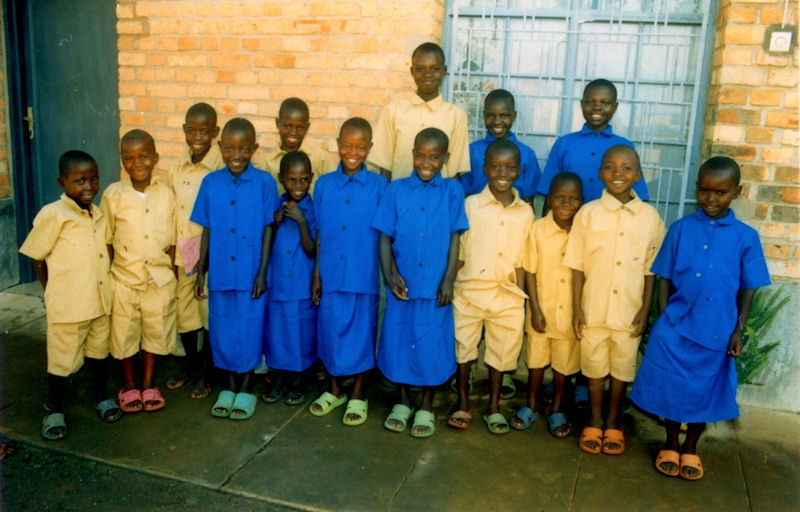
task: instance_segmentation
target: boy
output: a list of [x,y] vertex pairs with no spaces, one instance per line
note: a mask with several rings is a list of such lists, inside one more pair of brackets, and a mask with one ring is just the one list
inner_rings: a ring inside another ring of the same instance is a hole
[[[618,425],[620,405],[628,382],[633,382],[639,341],[647,326],[655,277],[649,269],[663,238],[665,229],[657,211],[650,205],[641,201],[633,190],[633,185],[641,178],[640,163],[636,151],[626,145],[616,145],[607,150],[597,177],[607,186],[600,199],[588,203],[576,214],[568,240],[564,264],[572,269],[572,288],[573,327],[581,346],[581,373],[588,378],[591,416],[580,437],[580,449],[588,453],[622,454],[625,449],[624,436]],[[605,378],[611,374],[608,411],[604,431],[602,409]]]
[[[189,220],[190,215],[202,180],[207,174],[224,166],[218,147],[213,143],[219,132],[216,110],[206,103],[197,103],[187,110],[183,127],[187,148],[166,179],[176,198],[176,248],[175,259],[177,279],[177,330],[186,353],[185,365],[181,374],[168,380],[166,384],[168,389],[178,389],[192,381],[197,380],[190,397],[197,399],[205,398],[211,393],[210,364],[211,352],[208,333],[208,315],[207,302],[196,299],[193,293],[195,278],[191,275],[196,269],[196,253],[190,246],[196,247],[203,228]],[[203,333],[202,351],[198,352],[199,335]],[[189,262],[184,260],[183,248],[187,250]]]
[[481,193],[467,197],[465,207],[470,228],[461,238],[459,261],[461,267],[457,276],[453,303],[455,328],[457,368],[456,381],[458,393],[457,410],[448,420],[448,425],[458,429],[468,429],[471,419],[468,386],[471,363],[477,359],[481,332],[485,328],[486,349],[484,359],[489,369],[490,396],[487,410],[482,419],[491,433],[500,434],[509,432],[509,426],[499,407],[502,373],[516,368],[521,347],[524,326],[525,302],[523,261],[529,232],[534,216],[531,207],[521,200],[513,187],[519,173],[520,150],[512,141],[501,139],[490,144],[486,151],[484,170],[488,179],[488,185]]
[[344,425],[354,426],[363,424],[367,418],[367,403],[364,399],[363,387],[364,373],[374,367],[379,286],[378,265],[378,232],[370,227],[387,183],[385,178],[368,170],[364,164],[372,144],[372,130],[367,120],[355,117],[343,122],[337,141],[341,161],[336,171],[322,176],[318,182],[314,198],[315,214],[318,221],[317,254],[312,283],[312,297],[319,307],[317,329],[318,353],[329,376],[330,388],[310,405],[310,412],[316,416],[326,415],[346,401],[347,397],[341,387],[340,377],[350,375],[355,375],[354,387],[343,418]]
[[252,393],[253,371],[262,359],[267,264],[269,259],[274,214],[280,207],[275,183],[270,174],[254,167],[250,162],[258,146],[253,125],[245,118],[233,118],[225,124],[218,145],[226,167],[208,174],[202,181],[190,220],[202,226],[199,263],[194,292],[197,299],[205,299],[205,275],[208,271],[209,329],[214,365],[226,373],[226,389],[220,392],[212,410],[212,416],[244,421],[253,415],[257,397]]
[[435,127],[440,129],[448,136],[450,151],[448,163],[442,170],[443,177],[451,177],[459,173],[469,171],[469,165],[467,117],[461,108],[442,99],[440,93],[441,82],[447,71],[444,53],[437,44],[429,42],[417,47],[412,54],[411,73],[417,88],[414,95],[410,97],[391,101],[381,112],[375,132],[375,145],[370,155],[370,164],[375,166],[389,180],[407,177],[413,169],[412,153],[414,138],[421,129],[427,127]]
[[99,208],[91,203],[99,190],[98,166],[91,156],[81,151],[68,151],[60,157],[58,184],[64,191],[59,200],[44,206],[34,219],[32,229],[19,251],[32,259],[33,267],[43,287],[47,321],[47,353],[48,399],[46,406],[47,415],[43,418],[41,433],[46,440],[63,439],[67,433],[64,411],[64,398],[69,376],[78,371],[86,358],[93,378],[96,409],[103,420],[110,423],[119,420],[122,414],[116,403],[106,395],[107,373],[106,359],[109,353],[111,294],[109,271],[109,255],[105,246],[106,219]]
[[[159,159],[153,138],[146,132],[137,129],[127,132],[120,140],[121,163],[130,179],[111,184],[104,192],[100,205],[107,220],[106,242],[112,259],[111,268],[113,283],[111,333],[111,356],[122,361],[124,384],[119,396],[120,409],[127,413],[158,411],[165,406],[165,400],[154,383],[156,355],[167,355],[173,351],[176,340],[176,278],[174,274],[175,228],[174,220],[175,198],[169,186],[152,179],[152,172]],[[141,349],[143,370],[140,392],[134,374],[134,357]]]
[[[560,172],[567,171],[577,173],[582,179],[584,200],[588,202],[600,198],[604,186],[595,174],[595,169],[600,168],[601,160],[605,152],[611,147],[617,145],[624,145],[634,148],[633,143],[627,139],[613,133],[610,122],[618,107],[616,87],[609,80],[597,79],[586,85],[580,105],[585,122],[582,130],[559,137],[554,144],[548,156],[543,174],[537,186],[537,193],[546,194],[549,189],[552,178]],[[649,197],[646,183],[643,177],[634,184],[633,189],[641,201],[647,201]]]
[[275,120],[280,140],[280,146],[268,152],[262,166],[266,170],[271,173],[274,179],[278,181],[278,193],[282,195],[286,190],[279,180],[280,163],[283,156],[290,151],[300,151],[309,156],[313,175],[310,190],[313,194],[316,181],[321,175],[335,170],[337,164],[329,152],[313,144],[303,142],[310,126],[309,108],[303,100],[295,97],[284,99],[280,106],[278,116]]
[[[631,393],[632,401],[647,411],[665,418],[666,439],[654,466],[665,476],[679,476],[688,480],[697,480],[703,477],[703,466],[697,454],[697,443],[707,422],[723,421],[740,416],[736,401],[737,379],[734,359],[740,355],[743,334],[756,289],[771,283],[758,234],[754,229],[737,220],[729,206],[741,192],[739,165],[728,157],[712,157],[699,168],[696,189],[699,211],[672,224],[652,268],[660,277],[658,296],[660,315],[649,336],[647,349]],[[684,444],[679,443],[681,422],[688,424]]]
[[457,268],[459,234],[469,227],[464,210],[463,191],[455,180],[443,179],[440,173],[447,160],[448,139],[444,132],[436,128],[425,128],[416,136],[413,151],[414,172],[408,177],[389,183],[372,225],[380,234],[380,249],[381,265],[387,286],[387,301],[378,354],[378,367],[389,380],[400,384],[400,402],[395,405],[383,426],[392,431],[403,432],[412,412],[409,391],[409,385],[423,386],[422,401],[415,415],[411,434],[415,437],[430,437],[434,432],[433,398],[435,387],[446,381],[456,371],[452,306],[453,286]]
[[540,415],[536,408],[536,398],[546,366],[552,365],[554,394],[551,414],[547,417],[548,429],[553,437],[562,438],[569,434],[569,426],[562,410],[562,399],[567,377],[580,371],[580,347],[572,329],[571,315],[572,309],[571,270],[563,264],[563,257],[573,220],[582,203],[581,180],[576,174],[564,172],[556,175],[552,181],[546,200],[551,209],[545,217],[534,222],[528,242],[526,265],[526,288],[529,295],[529,323],[526,327],[527,341],[526,362],[529,369],[527,405],[519,409],[511,420],[511,426],[520,430],[526,430]]
[[463,174],[458,177],[467,195],[477,194],[486,186],[487,178],[483,171],[485,151],[489,144],[498,139],[506,139],[517,145],[520,150],[521,157],[520,174],[514,186],[523,200],[529,202],[536,193],[536,189],[541,173],[537,157],[533,149],[518,140],[511,129],[517,115],[514,97],[509,91],[502,89],[497,89],[490,92],[484,100],[483,118],[487,133],[484,139],[472,142],[469,147],[470,163],[470,172]]

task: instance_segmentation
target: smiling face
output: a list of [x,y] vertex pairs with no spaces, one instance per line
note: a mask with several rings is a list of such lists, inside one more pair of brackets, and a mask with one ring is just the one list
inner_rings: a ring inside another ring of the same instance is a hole
[[223,161],[231,172],[235,175],[239,175],[246,169],[258,147],[253,134],[246,130],[233,129],[223,133],[219,145]]
[[99,175],[96,162],[75,162],[71,164],[67,173],[63,176],[58,178],[58,184],[63,188],[66,195],[74,200],[83,208],[88,209],[92,203],[99,190]]
[[342,169],[345,174],[351,175],[359,171],[367,157],[372,146],[371,137],[365,131],[351,127],[342,131],[337,141],[339,156],[341,160]]
[[507,137],[516,118],[516,112],[511,104],[509,100],[499,99],[497,100],[487,100],[485,104],[483,113],[485,126],[488,132],[497,139],[503,139]]
[[311,169],[307,167],[301,162],[295,162],[284,168],[282,168],[279,174],[279,180],[292,200],[296,202],[300,201],[305,197],[309,190],[312,178],[312,174]]
[[632,199],[631,189],[633,184],[641,179],[640,163],[637,155],[634,150],[626,146],[618,146],[608,150],[604,155],[601,167],[598,173],[599,177],[610,194],[621,202],[626,203]]
[[292,109],[286,111],[280,116],[276,118],[276,124],[281,142],[281,149],[285,151],[294,151],[299,149],[310,125],[309,118],[307,114],[298,109]]
[[708,171],[701,175],[696,184],[698,205],[709,217],[717,219],[727,216],[729,207],[732,201],[740,195],[742,189],[741,185],[736,182],[736,179],[732,171],[724,169]]
[[182,127],[185,135],[186,143],[190,149],[192,156],[192,163],[198,163],[203,159],[210,149],[212,143],[219,133],[219,128],[213,119],[203,113],[198,113],[187,118]]
[[487,177],[489,189],[496,196],[509,194],[519,174],[519,154],[509,149],[498,149],[500,150],[487,151],[484,167],[484,171]]
[[602,131],[607,127],[617,109],[618,105],[616,95],[613,90],[608,87],[602,86],[598,86],[585,89],[581,104],[582,113],[587,125],[592,129],[596,131]]
[[133,187],[137,190],[142,191],[150,184],[152,176],[152,172],[159,159],[152,142],[143,138],[137,138],[125,141],[121,145],[121,160],[123,168],[130,177]]
[[581,187],[579,182],[565,180],[557,183],[552,186],[547,198],[548,203],[552,210],[554,219],[559,226],[563,228],[570,225],[574,216],[580,208],[583,200]]
[[413,155],[413,166],[418,176],[422,181],[427,182],[440,173],[448,158],[449,154],[444,149],[443,145],[436,139],[422,139],[415,142],[415,145],[412,151]]
[[417,93],[423,100],[428,101],[438,96],[442,80],[447,71],[446,66],[438,53],[432,52],[421,51],[412,57],[411,72],[412,76],[417,87]]

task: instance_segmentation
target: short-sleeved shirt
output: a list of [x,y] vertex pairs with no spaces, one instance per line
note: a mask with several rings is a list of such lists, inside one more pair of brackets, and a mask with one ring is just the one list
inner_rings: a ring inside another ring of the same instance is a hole
[[534,218],[533,210],[528,204],[521,200],[515,190],[513,203],[505,207],[495,198],[487,185],[479,194],[466,197],[465,208],[470,228],[460,237],[460,253],[459,260],[464,262],[464,266],[459,270],[456,280],[456,286],[468,301],[480,308],[487,309],[498,291],[503,290],[519,296],[524,299],[528,297],[520,288],[516,278],[516,269],[523,268],[529,234]]
[[171,257],[166,253],[175,243],[175,198],[170,188],[165,184],[154,180],[146,188],[142,195],[134,189],[129,179],[110,184],[102,195],[101,207],[107,220],[106,243],[113,246],[114,251],[111,272],[118,281],[132,288],[144,290],[151,279],[159,288],[174,279]]
[[650,268],[664,237],[665,227],[657,211],[650,205],[641,201],[634,193],[633,199],[624,204],[604,190],[600,199],[585,204],[575,216],[569,236],[564,262],[566,266],[585,273],[585,280],[582,296],[582,307],[587,327],[604,327],[616,330],[630,330],[631,324],[642,305],[645,276],[652,275]]
[[369,170],[364,166],[352,176],[345,175],[340,164],[335,172],[322,175],[318,181],[314,196],[315,215],[319,231],[319,265],[323,291],[333,291],[368,294],[379,294],[378,253],[378,231],[370,227],[387,184],[386,178]]
[[274,221],[274,213],[281,208],[274,179],[267,172],[249,165],[237,178],[227,167],[209,174],[203,179],[190,220],[210,230],[208,280],[208,289],[214,291],[251,291],[260,265],[264,229]]
[[[560,172],[573,172],[582,178],[584,202],[588,202],[600,198],[602,192],[605,188],[605,184],[599,179],[598,172],[601,166],[604,153],[610,148],[616,145],[625,145],[635,149],[633,143],[625,138],[614,134],[610,125],[600,132],[593,130],[585,124],[581,130],[559,137],[551,149],[541,178],[537,186],[537,192],[544,195],[548,194],[552,179]],[[633,185],[633,189],[641,200],[647,201],[649,197],[646,182],[643,175],[640,180]]]
[[44,296],[48,323],[75,323],[93,319],[111,312],[111,295],[108,254],[105,241],[106,231],[106,220],[100,208],[92,204],[91,212],[79,207],[73,199],[62,193],[59,200],[45,205],[35,217],[32,229],[20,248],[20,252],[34,260],[46,262],[48,278]]
[[[302,300],[311,298],[310,288],[315,261],[313,256],[308,257],[302,247],[299,224],[294,220],[284,215],[282,222],[275,228],[274,241],[270,256],[270,263],[268,269],[268,299],[272,301],[291,301]],[[317,231],[317,224],[311,195],[307,195],[297,203],[304,214],[309,232],[313,241]],[[281,197],[281,202],[292,201],[285,192]]]
[[393,252],[396,265],[408,288],[408,297],[412,299],[436,299],[439,287],[446,270],[451,233],[465,231],[469,226],[465,212],[463,191],[456,180],[442,178],[439,173],[427,182],[422,181],[414,170],[409,177],[391,182],[387,188],[371,226],[394,239]]
[[536,286],[538,302],[546,321],[546,337],[560,339],[574,339],[572,327],[572,270],[563,264],[569,232],[558,226],[554,220],[552,210],[544,218],[535,220],[529,236],[527,255],[525,266],[526,271],[536,275]]
[[[512,131],[506,139],[516,144],[520,151],[520,172],[514,187],[522,198],[527,198],[536,194],[536,188],[541,175],[540,167],[534,150],[517,139]],[[490,144],[499,139],[488,133],[485,138],[471,143],[469,149],[471,171],[458,177],[467,195],[477,194],[485,187],[488,181],[484,171],[485,156],[486,150]]]
[[[337,166],[337,161],[329,152],[319,147],[304,140],[301,144],[299,150],[308,156],[311,164],[312,174],[312,180],[309,192],[313,192],[317,179],[322,175],[334,171]],[[268,152],[262,164],[262,168],[268,171],[273,177],[276,182],[279,194],[283,194],[285,190],[279,179],[280,161],[288,152],[278,147]]]
[[424,128],[433,127],[441,129],[449,138],[449,160],[440,173],[445,177],[451,177],[461,172],[469,172],[468,131],[468,123],[466,114],[461,108],[442,99],[441,95],[427,102],[415,93],[409,98],[402,98],[391,101],[382,111],[374,131],[373,146],[368,157],[369,164],[392,171],[392,180],[409,176],[413,169],[413,159],[412,152],[416,135]]
[[[170,187],[175,195],[176,203],[175,215],[176,219],[176,244],[181,240],[202,235],[202,227],[190,221],[190,216],[203,178],[209,173],[224,167],[220,152],[214,143],[200,162],[193,164],[191,159],[192,153],[187,147],[180,159],[166,176],[166,182]],[[184,266],[181,251],[177,245],[175,256],[175,265]]]
[[737,220],[731,209],[725,218],[713,219],[700,210],[679,220],[672,224],[651,269],[655,273],[672,281],[675,291],[670,297],[668,305],[664,313],[678,329],[680,334],[699,344],[715,350],[727,350],[730,338],[736,327],[738,312],[737,296],[740,289],[753,289],[770,284],[769,274],[758,235],[754,229]]

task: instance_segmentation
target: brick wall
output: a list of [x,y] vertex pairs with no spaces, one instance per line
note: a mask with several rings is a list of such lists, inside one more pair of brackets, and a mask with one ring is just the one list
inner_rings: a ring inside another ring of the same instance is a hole
[[[10,136],[8,122],[8,88],[6,62],[6,53],[5,38],[0,38],[0,199],[13,196],[13,188],[11,182],[11,167]],[[0,5],[0,27],[5,25],[3,5]]]
[[[719,7],[703,150],[704,156],[727,155],[737,160],[742,166],[745,197],[754,204],[753,218],[749,222],[759,230],[773,278],[800,279],[800,172],[798,165],[798,48],[796,41],[790,54],[772,54],[765,51],[763,45],[766,28],[770,25],[781,24],[784,13],[784,2],[779,0],[762,0],[740,1],[722,0]],[[793,0],[789,4],[787,24],[798,25],[798,2]]]

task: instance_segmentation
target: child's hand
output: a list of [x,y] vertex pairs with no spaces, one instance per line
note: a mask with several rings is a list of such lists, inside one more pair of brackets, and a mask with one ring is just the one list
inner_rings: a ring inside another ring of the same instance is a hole
[[267,287],[266,277],[260,275],[255,278],[253,287],[252,298],[257,299],[266,291]]
[[203,300],[208,297],[204,294],[204,285],[205,277],[203,272],[198,272],[195,280],[194,291],[194,296],[199,300]]
[[546,320],[540,308],[531,308],[531,325],[534,330],[539,333],[546,333]]
[[311,294],[312,302],[317,306],[319,306],[322,292],[321,280],[319,276],[315,274],[312,279],[311,290]]
[[632,331],[631,338],[639,337],[643,335],[647,327],[649,314],[649,311],[646,311],[643,307],[637,314],[634,318],[631,327]]
[[740,356],[742,347],[742,336],[741,331],[737,329],[733,334],[730,339],[727,353],[735,358]]
[[393,269],[392,273],[388,276],[387,280],[387,284],[389,285],[393,295],[400,300],[409,300],[407,295],[408,289],[406,283],[401,275]]
[[585,326],[585,320],[583,312],[581,308],[573,308],[573,329],[575,333],[577,339],[583,339],[582,330]]
[[285,216],[293,220],[298,223],[305,221],[305,217],[302,210],[296,202],[291,201],[284,204],[282,210]]
[[439,286],[437,296],[438,306],[445,306],[452,303],[454,294],[454,283],[447,279],[443,279]]
[[276,225],[280,224],[282,221],[284,216],[284,212],[283,209],[280,209],[274,213],[274,221]]

